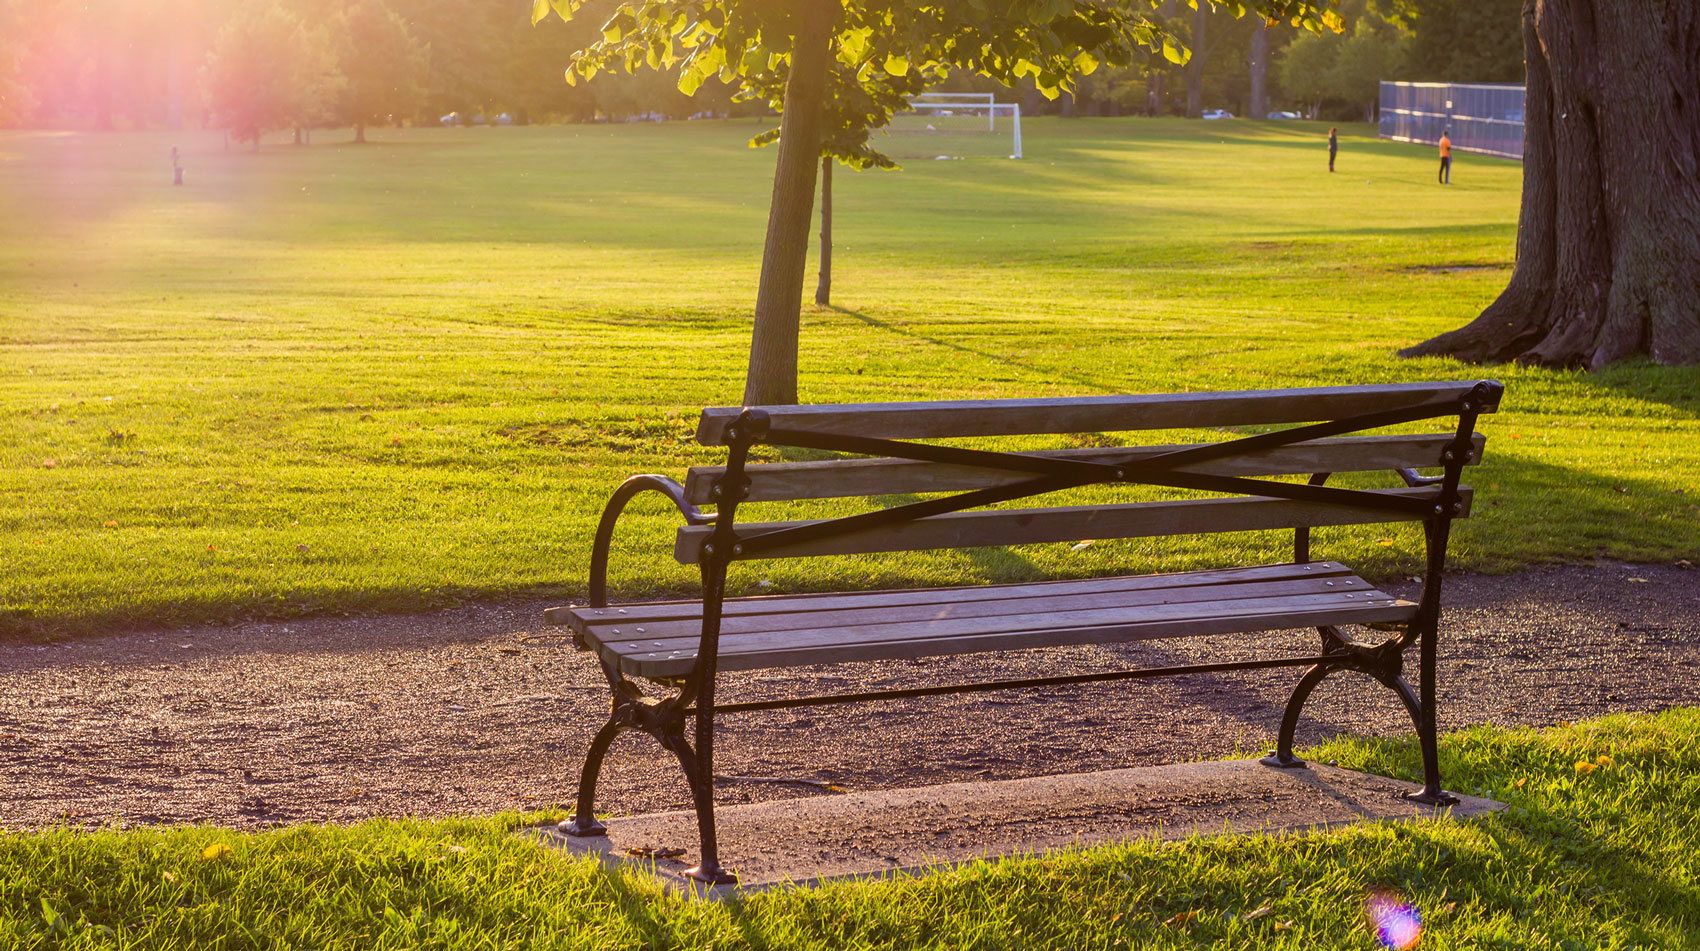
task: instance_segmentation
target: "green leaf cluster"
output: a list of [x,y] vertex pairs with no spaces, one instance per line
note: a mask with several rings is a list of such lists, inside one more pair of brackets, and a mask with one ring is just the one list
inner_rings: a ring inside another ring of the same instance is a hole
[[[608,70],[680,68],[679,88],[690,95],[711,75],[736,85],[741,99],[762,101],[781,111],[798,22],[814,2],[830,4],[835,18],[822,152],[858,167],[888,167],[894,163],[869,144],[869,133],[885,125],[912,97],[956,70],[967,70],[1012,86],[1029,81],[1049,99],[1073,90],[1075,79],[1105,64],[1123,66],[1156,51],[1175,62],[1185,62],[1189,52],[1170,31],[1153,0],[744,0],[626,0],[617,5],[595,41],[573,52],[565,76],[570,84]],[[1249,13],[1318,31],[1339,29],[1336,0],[1229,0],[1218,5],[1239,16]],[[534,23],[554,14],[569,20],[591,0],[533,0]],[[769,130],[751,140],[755,146],[777,140],[777,130]]]

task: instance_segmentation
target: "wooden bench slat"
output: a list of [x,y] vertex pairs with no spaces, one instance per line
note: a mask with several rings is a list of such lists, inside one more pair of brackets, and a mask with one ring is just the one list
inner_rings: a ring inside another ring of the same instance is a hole
[[[1143,537],[1408,521],[1414,516],[1381,509],[1279,499],[1234,497],[1124,504],[958,512],[859,531],[762,552],[761,558],[773,558],[1062,542],[1086,539]],[[683,564],[698,563],[702,544],[712,530],[712,526],[689,526],[678,529],[674,557]],[[739,539],[821,520],[791,522],[737,524]],[[1426,499],[1438,496],[1439,486],[1371,491],[1379,495]],[[1459,518],[1469,515],[1471,489],[1461,485]]]
[[[801,634],[736,636],[722,640],[717,666],[723,670],[745,670],[794,665],[905,658],[986,651],[1104,643],[1367,622],[1408,620],[1417,609],[1414,603],[1386,597],[1362,601],[1339,594],[1147,607],[1136,611],[1102,612],[1101,622],[1027,627],[958,621],[950,631],[911,629],[906,637],[896,636],[896,624],[879,639],[849,640],[848,628]],[[694,662],[696,644],[687,642],[673,650],[651,649],[624,642],[606,647],[627,674],[648,677],[674,677],[688,674]]]
[[[1258,425],[1318,421],[1417,405],[1467,394],[1478,380],[1266,390],[1035,399],[843,404],[762,407],[774,425],[823,433],[902,439]],[[722,445],[725,426],[740,415],[741,407],[706,408],[700,420],[696,439],[704,445]]]
[[[1156,574],[964,587],[881,590],[840,593],[807,593],[731,598],[724,601],[723,618],[771,614],[879,608],[921,604],[950,605],[965,601],[1075,595],[1098,591],[1133,591],[1180,587],[1242,584],[1312,577],[1353,577],[1345,566],[1335,562],[1310,562]],[[545,610],[546,619],[553,624],[569,624],[582,633],[601,620],[639,624],[685,619],[701,622],[702,601],[695,599],[588,607],[558,607]]]
[[[754,465],[745,470],[751,482],[747,500],[754,502],[962,491],[1032,479],[1032,474],[902,459],[876,458]],[[1212,460],[1182,471],[1244,477],[1436,467],[1441,464],[1441,454],[1455,437],[1450,433],[1345,437],[1309,441],[1245,455]],[[1038,451],[1024,455],[1087,461],[1142,459],[1195,444]],[[684,485],[687,501],[698,505],[714,503],[713,486],[725,473],[725,466],[703,466],[690,468]],[[1485,439],[1481,434],[1473,434],[1469,465],[1479,464]]]
[[[805,611],[724,617],[721,626],[722,636],[855,625],[859,626],[1021,614],[1063,613],[1092,609],[1129,608],[1150,605],[1191,603],[1224,599],[1224,587],[1217,585],[1192,586],[1141,590],[1099,590],[1086,593],[970,600],[947,604],[925,604],[830,611]],[[697,638],[701,628],[701,617],[636,624],[596,616],[583,628],[589,639],[602,645],[625,641],[650,642],[659,647],[661,641],[673,637]],[[1242,599],[1328,593],[1338,591],[1370,592],[1374,589],[1356,578],[1335,576],[1235,585],[1228,597]]]
[[[895,620],[875,616],[853,623],[809,626],[793,629],[726,633],[721,640],[721,654],[792,647],[950,637],[984,633],[1014,633],[1018,631],[1102,626],[1136,620],[1175,620],[1205,616],[1250,614],[1279,608],[1329,606],[1348,603],[1371,604],[1395,600],[1367,584],[1353,591],[1296,592],[1267,593],[1184,602],[1103,606],[1086,604],[1068,609],[1008,606],[1003,611],[979,617],[947,617]],[[697,648],[698,631],[678,636],[613,640],[599,643],[602,648],[622,655]],[[596,643],[594,629],[589,638]]]

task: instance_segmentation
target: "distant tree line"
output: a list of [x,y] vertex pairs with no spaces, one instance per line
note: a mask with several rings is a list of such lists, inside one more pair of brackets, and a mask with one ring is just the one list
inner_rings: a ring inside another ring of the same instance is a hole
[[[1266,25],[1254,17],[1240,18],[1201,1],[1198,10],[1167,0],[1160,9],[1174,21],[1173,31],[1186,38],[1193,57],[1183,66],[1159,54],[1131,67],[1101,69],[1079,81],[1075,94],[1051,102],[1027,90],[1022,112],[1030,114],[1095,115],[1198,115],[1203,109],[1224,108],[1239,116],[1260,117],[1273,110],[1294,111],[1317,118],[1350,121],[1372,120],[1381,80],[1472,82],[1522,82],[1524,69],[1520,24],[1522,0],[1346,0],[1341,4],[1342,32],[1316,34],[1284,24]],[[965,90],[976,83],[952,80]]]
[[223,127],[242,140],[273,129],[382,124],[435,124],[451,113],[466,123],[505,112],[516,120],[587,121],[648,116],[681,118],[703,112],[725,114],[738,107],[723,84],[710,80],[691,98],[678,91],[676,75],[606,75],[570,87],[563,79],[565,53],[602,26],[594,8],[570,23],[557,20],[531,25],[531,3],[512,0],[100,0],[0,0],[0,125],[87,128]]
[[[581,47],[600,30],[612,0],[590,3],[570,22],[551,17],[533,27],[530,3],[519,0],[150,0],[0,0],[0,125],[86,128],[223,127],[239,140],[255,140],[266,131],[294,128],[299,136],[326,125],[354,127],[359,136],[371,124],[434,124],[451,115],[466,123],[502,114],[519,123],[766,112],[763,101],[738,102],[734,89],[710,76],[691,97],[679,92],[677,72],[604,73],[571,86],[563,81],[564,51]],[[1158,53],[1126,66],[1103,68],[1081,80],[1073,94],[1049,101],[1033,88],[1011,91],[1027,112],[1071,115],[1198,114],[1204,108],[1226,108],[1240,116],[1287,108],[1324,118],[1364,119],[1373,111],[1378,79],[1520,81],[1523,69],[1519,22],[1521,0],[1345,0],[1343,32],[1321,36],[1200,5],[1165,0],[1158,9],[1193,50],[1189,64]],[[958,75],[946,87],[999,89],[991,80]]]

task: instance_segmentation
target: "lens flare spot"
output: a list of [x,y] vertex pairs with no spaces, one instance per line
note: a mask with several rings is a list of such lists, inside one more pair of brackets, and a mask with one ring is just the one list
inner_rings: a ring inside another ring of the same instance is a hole
[[1377,938],[1385,947],[1399,951],[1414,947],[1422,935],[1421,913],[1413,906],[1394,893],[1383,891],[1371,893],[1365,900],[1364,909],[1366,917]]

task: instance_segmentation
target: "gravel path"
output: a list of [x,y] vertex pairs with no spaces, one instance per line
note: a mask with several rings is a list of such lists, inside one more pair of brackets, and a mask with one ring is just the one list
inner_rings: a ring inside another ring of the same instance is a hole
[[[592,661],[539,622],[543,604],[505,604],[424,615],[317,619],[126,635],[48,645],[0,644],[0,825],[17,828],[59,822],[87,825],[204,822],[251,828],[305,821],[350,821],[373,816],[475,814],[567,804],[584,748],[606,711],[606,688]],[[740,802],[819,793],[816,787],[746,778],[818,780],[855,790],[1149,765],[1260,750],[1270,742],[1295,671],[1269,671],[749,714],[726,719],[717,746],[717,773],[742,778],[721,783],[719,801]],[[1443,730],[1476,723],[1544,725],[1614,711],[1652,711],[1700,699],[1700,570],[1613,563],[1449,579],[1441,677]],[[995,676],[1051,674],[1062,661],[1079,671],[1254,654],[1284,644],[1310,650],[1315,633],[1285,632],[1246,637],[1000,655]],[[729,676],[721,700],[804,692],[920,684],[993,675],[986,658],[954,658]],[[686,806],[683,783],[647,737],[630,734],[617,743],[603,774],[601,808],[636,813]],[[1301,740],[1343,731],[1408,731],[1409,724],[1390,692],[1347,674],[1324,684],[1307,708]]]

